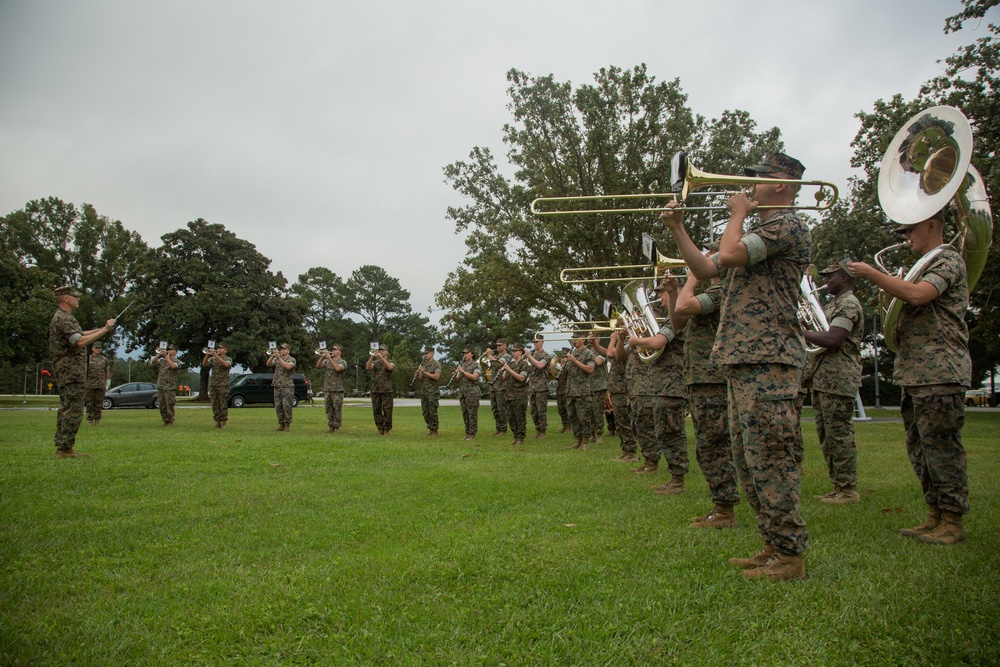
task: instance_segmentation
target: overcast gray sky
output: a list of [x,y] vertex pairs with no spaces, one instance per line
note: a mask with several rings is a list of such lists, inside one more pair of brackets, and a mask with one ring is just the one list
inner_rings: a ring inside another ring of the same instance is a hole
[[504,156],[500,129],[508,120],[505,72],[512,68],[582,85],[601,67],[645,64],[658,80],[680,79],[693,111],[713,119],[726,109],[745,108],[762,127],[779,126],[788,151],[808,166],[807,177],[847,184],[857,112],[897,93],[914,97],[920,84],[943,71],[938,61],[988,32],[973,22],[960,35],[943,35],[943,19],[961,9],[959,0],[706,1],[701,3],[639,0],[383,1],[288,0],[284,1],[0,0],[0,214],[16,210],[32,199],[54,196],[78,205],[87,202],[158,247],[160,236],[200,217],[223,225],[256,245],[291,282],[311,266],[326,266],[344,278],[364,263],[382,266],[411,292],[414,309],[427,313],[448,272],[461,262],[466,247],[445,216],[445,207],[464,203],[443,180],[442,169],[480,144]]

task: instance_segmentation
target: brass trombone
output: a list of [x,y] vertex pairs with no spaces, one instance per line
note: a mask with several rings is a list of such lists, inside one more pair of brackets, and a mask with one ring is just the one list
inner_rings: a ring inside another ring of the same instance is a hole
[[[564,269],[560,272],[560,281],[569,284],[575,284],[601,282],[631,282],[637,280],[653,279],[655,284],[660,278],[669,275],[676,278],[683,278],[683,274],[670,273],[675,270],[686,270],[686,265],[682,259],[668,257],[659,252],[654,239],[647,233],[643,233],[642,238],[644,256],[650,260],[645,264],[570,268]],[[596,273],[607,271],[619,271],[631,269],[642,269],[646,271],[646,275],[633,275],[625,277],[607,278],[568,278],[567,276],[585,272]],[[647,274],[652,269],[652,275]]]
[[[533,214],[541,216],[550,215],[628,213],[640,213],[659,212],[664,207],[656,206],[629,208],[595,208],[580,210],[564,209],[544,210],[544,204],[561,204],[573,202],[589,202],[643,200],[663,200],[685,202],[689,196],[728,196],[734,193],[730,191],[693,192],[709,186],[734,186],[745,188],[760,184],[786,184],[817,187],[814,205],[773,206],[759,206],[758,210],[770,208],[786,208],[821,211],[831,208],[838,198],[839,192],[835,184],[829,182],[814,180],[781,179],[752,176],[721,175],[708,173],[696,168],[689,163],[686,152],[679,152],[673,157],[671,165],[673,193],[653,193],[535,198],[531,203],[530,209]],[[686,211],[718,211],[727,210],[725,205],[684,207]]]

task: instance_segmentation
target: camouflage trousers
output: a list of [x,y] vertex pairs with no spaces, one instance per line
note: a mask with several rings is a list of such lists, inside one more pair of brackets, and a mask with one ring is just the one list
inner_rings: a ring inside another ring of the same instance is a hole
[[371,397],[373,413],[375,424],[378,430],[387,432],[392,430],[393,396],[391,393],[372,393]]
[[508,429],[508,418],[506,412],[506,390],[490,389],[490,399],[491,409],[496,426],[497,432],[506,432]]
[[682,398],[639,395],[632,405],[633,428],[639,450],[646,459],[658,461],[662,455],[671,474],[681,476],[686,475],[689,469],[689,463],[685,427],[686,400]]
[[544,434],[547,430],[547,415],[548,393],[547,389],[543,390],[532,391],[529,396],[529,400],[531,419],[537,433]]
[[85,388],[85,398],[86,410],[88,422],[99,422],[102,416],[103,404],[105,396],[105,389],[103,388]]
[[220,384],[216,385],[210,384],[209,388],[213,415],[215,422],[224,422],[228,420],[228,409],[229,387],[227,384]]
[[815,416],[815,424],[823,455],[826,461],[830,480],[836,488],[854,487],[857,483],[857,454],[855,440],[855,429],[853,420],[854,406],[854,397],[837,395],[813,390],[813,404]]
[[593,393],[591,398],[593,431],[594,435],[603,435],[605,424],[605,407],[607,394],[606,390],[601,390]]
[[422,395],[420,399],[422,415],[428,429],[433,430],[437,430],[439,426],[438,415],[439,402],[440,398],[438,393],[427,395]]
[[747,500],[756,513],[760,538],[783,554],[799,555],[807,549],[808,533],[800,512],[800,469],[796,451],[801,438],[799,416],[796,403],[801,377],[801,369],[782,364],[739,364],[724,366],[728,382],[729,422],[734,463]]
[[85,391],[83,383],[59,383],[58,389],[60,400],[60,405],[57,415],[57,426],[54,441],[57,450],[73,450],[76,435],[82,422],[84,407],[84,395]]
[[524,440],[526,436],[526,425],[527,419],[528,397],[526,393],[512,392],[505,392],[506,396],[506,403],[505,410],[507,417],[509,426],[515,440]]
[[730,437],[727,388],[726,384],[694,384],[689,386],[689,400],[696,441],[696,459],[709,487],[711,497],[714,504],[733,506],[739,503],[739,492],[736,469],[734,465]]
[[340,428],[342,424],[342,413],[344,401],[344,391],[324,391],[324,406],[329,428]]
[[462,412],[465,430],[465,434],[473,436],[477,434],[478,428],[478,412],[480,404],[480,396],[478,392],[474,394],[461,394],[459,399]]
[[294,387],[274,387],[274,396],[273,400],[279,425],[290,425],[292,421],[292,415],[294,395]]
[[615,430],[620,440],[621,446],[622,453],[636,453],[637,447],[632,421],[631,406],[626,393],[614,393],[612,396],[612,402],[615,419]]
[[175,419],[176,390],[172,389],[163,389],[157,388],[158,406],[161,417],[164,424],[172,424]]
[[567,396],[567,418],[573,432],[575,438],[580,439],[580,438],[589,439],[593,434],[591,399],[591,395],[587,394],[582,396]]
[[962,392],[928,395],[914,395],[910,393],[913,388],[903,387],[901,410],[906,432],[906,448],[912,467],[921,485],[926,503],[946,511],[961,514],[969,513],[970,508],[966,453],[961,441],[961,431],[965,423],[963,396]]
[[571,426],[568,414],[568,398],[565,393],[557,393],[556,402],[557,412],[560,418],[562,428],[566,428]]

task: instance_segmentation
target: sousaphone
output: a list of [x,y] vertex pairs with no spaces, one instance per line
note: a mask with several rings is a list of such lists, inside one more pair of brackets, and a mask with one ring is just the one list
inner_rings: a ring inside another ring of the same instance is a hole
[[[927,268],[944,249],[952,247],[961,253],[968,275],[968,287],[971,292],[983,272],[992,240],[992,214],[982,177],[971,163],[973,139],[969,121],[959,109],[948,106],[937,106],[925,110],[910,118],[896,135],[885,153],[879,175],[878,194],[880,204],[888,217],[899,224],[915,224],[927,219],[946,207],[950,207],[958,230],[953,240],[926,253],[904,276],[902,267],[894,272],[885,266],[881,258],[888,251],[909,245],[903,242],[883,249],[875,255],[875,263],[885,272],[915,283],[919,282]],[[898,352],[898,321],[903,301],[892,297],[884,307],[884,333],[887,345],[893,352]]]

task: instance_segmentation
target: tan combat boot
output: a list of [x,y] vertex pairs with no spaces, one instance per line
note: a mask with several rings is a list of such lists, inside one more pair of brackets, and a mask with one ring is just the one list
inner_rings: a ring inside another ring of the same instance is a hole
[[916,538],[930,533],[938,526],[941,517],[939,507],[931,505],[929,508],[929,515],[927,520],[921,525],[911,528],[906,528],[896,531],[903,536]]
[[583,443],[583,439],[578,437],[574,439],[574,444],[567,447],[569,449],[580,449]]
[[75,458],[86,457],[90,455],[88,454],[74,451],[72,448],[68,450],[57,450],[54,455],[58,458]]
[[932,532],[918,536],[917,540],[923,543],[931,544],[946,545],[956,544],[965,540],[966,536],[963,525],[963,519],[961,514],[947,511],[940,511],[940,520],[937,526]]
[[826,497],[819,499],[821,503],[838,505],[858,503],[861,501],[860,496],[854,486],[836,489],[834,493]]
[[717,529],[737,527],[738,523],[732,506],[716,505],[713,511],[703,517],[699,517],[700,520],[693,520],[690,527],[701,528],[717,528]]
[[661,495],[673,495],[685,493],[684,479],[684,475],[672,475],[670,480],[665,484],[655,490],[654,493]]
[[278,428],[275,429],[275,431],[280,432],[285,430],[285,425],[281,424],[279,424]]
[[762,565],[756,568],[743,570],[740,574],[749,579],[767,579],[771,581],[783,581],[804,579],[806,575],[803,559],[801,555],[789,555],[776,553]]
[[826,498],[831,498],[839,491],[835,488],[834,490],[822,495],[813,495],[813,498],[817,500],[822,500]]
[[746,569],[756,568],[767,562],[771,557],[777,553],[775,548],[770,544],[766,544],[762,550],[750,558],[732,558],[728,559],[727,563]]
[[643,466],[636,468],[632,468],[631,471],[636,474],[645,475],[650,474],[654,474],[658,472],[658,460],[646,458]]
[[613,460],[619,462],[637,462],[638,458],[635,453],[623,452],[619,457]]

